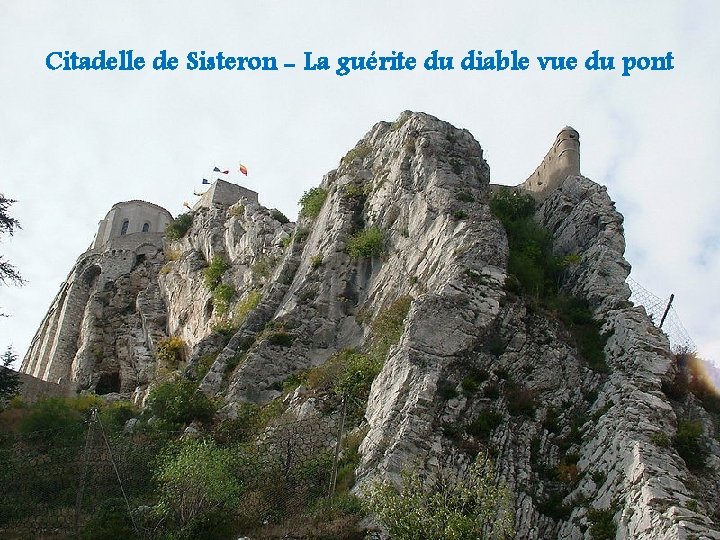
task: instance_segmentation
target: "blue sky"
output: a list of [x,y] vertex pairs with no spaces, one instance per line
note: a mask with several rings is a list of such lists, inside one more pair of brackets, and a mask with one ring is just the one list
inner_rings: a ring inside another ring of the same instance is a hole
[[[720,184],[715,180],[720,167],[720,78],[712,62],[720,56],[719,3],[710,1],[600,2],[554,1],[358,2],[223,1],[187,2],[4,0],[0,5],[0,191],[19,201],[11,210],[24,227],[0,248],[29,281],[23,288],[0,287],[0,307],[12,317],[0,319],[0,348],[12,343],[21,356],[74,260],[91,244],[98,222],[115,202],[139,198],[163,205],[176,215],[214,164],[234,169],[243,160],[251,174],[238,180],[260,193],[261,202],[295,217],[300,194],[317,183],[376,121],[394,119],[405,109],[424,111],[471,131],[485,150],[494,183],[519,184],[535,169],[561,128],[569,124],[581,132],[583,174],[606,186],[626,220],[627,258],[633,266],[633,278],[660,296],[676,295],[675,307],[703,356],[720,361],[720,293],[716,282],[720,272]],[[422,59],[434,49],[461,59],[470,50],[518,49],[525,56],[574,55],[581,61],[595,49],[612,56],[662,56],[672,50],[676,67],[673,71],[636,73],[571,71],[543,72],[534,64],[525,72],[356,72],[340,78],[332,72],[306,72],[301,69],[266,72],[213,71],[68,72],[47,70],[44,57],[55,50],[94,54],[129,49],[150,59],[163,49],[181,58],[194,49],[233,55],[269,55],[302,65],[304,51],[327,56],[386,54],[398,49]]]

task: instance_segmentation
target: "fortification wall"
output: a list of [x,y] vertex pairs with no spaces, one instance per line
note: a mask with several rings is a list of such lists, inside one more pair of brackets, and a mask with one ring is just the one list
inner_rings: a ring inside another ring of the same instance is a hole
[[538,167],[525,181],[520,187],[532,193],[537,199],[542,200],[550,193],[554,191],[568,176],[576,176],[580,174],[580,148],[579,133],[571,127],[566,127],[558,134],[554,143]]
[[257,192],[250,190],[239,185],[230,183],[220,179],[217,179],[194,205],[193,210],[197,210],[203,207],[207,208],[214,204],[219,204],[225,206],[230,206],[243,198],[258,204],[258,196]]

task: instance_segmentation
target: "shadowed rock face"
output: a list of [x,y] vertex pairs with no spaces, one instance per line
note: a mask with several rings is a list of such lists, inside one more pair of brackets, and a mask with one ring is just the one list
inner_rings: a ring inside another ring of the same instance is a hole
[[[399,340],[391,347],[370,392],[365,415],[358,488],[382,478],[396,481],[404,467],[432,467],[452,454],[461,465],[477,451],[491,451],[502,479],[515,494],[517,538],[590,538],[590,508],[604,509],[614,516],[620,538],[720,538],[716,528],[720,472],[719,420],[694,403],[681,411],[660,389],[676,370],[666,337],[655,328],[643,309],[629,303],[622,219],[604,188],[579,175],[579,138],[559,138],[548,156],[565,160],[560,168],[547,167],[533,174],[543,182],[535,219],[552,233],[556,255],[578,255],[579,262],[566,271],[564,291],[586,299],[607,337],[605,352],[609,373],[596,372],[579,353],[567,329],[554,313],[505,289],[508,245],[504,228],[490,211],[490,174],[480,146],[469,133],[426,114],[406,112],[394,123],[379,122],[319,184],[327,195],[318,214],[285,224],[254,200],[246,199],[229,207],[219,203],[199,210],[186,237],[166,247],[173,260],[145,276],[137,305],[142,325],[163,324],[165,332],[144,340],[150,355],[162,334],[183,338],[189,373],[202,361],[215,358],[200,388],[225,400],[222,414],[231,416],[240,402],[266,403],[282,395],[282,382],[346,349],[366,350],[373,322],[400,300],[411,300]],[[668,442],[675,435],[679,413],[689,411],[702,419],[711,455],[705,472],[693,474]],[[218,255],[229,264],[219,281],[235,289],[226,314],[205,282],[205,267]],[[374,257],[351,258],[347,249],[361,231],[380,230],[383,245]],[[299,417],[324,414],[311,394],[300,389],[285,400]],[[81,336],[91,335],[100,325],[86,317]],[[564,144],[578,150],[570,161]],[[477,420],[493,417],[489,429]]]

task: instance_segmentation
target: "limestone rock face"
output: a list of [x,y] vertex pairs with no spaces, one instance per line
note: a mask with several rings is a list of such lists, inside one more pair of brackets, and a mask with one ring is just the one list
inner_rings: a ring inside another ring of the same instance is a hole
[[[505,229],[489,209],[493,188],[481,147],[469,133],[426,114],[404,112],[395,123],[380,122],[319,183],[317,212],[307,210],[292,224],[248,196],[235,203],[212,196],[194,212],[192,227],[180,240],[165,243],[164,252],[95,270],[97,253],[75,269],[46,320],[41,342],[54,340],[52,328],[64,328],[75,348],[65,369],[80,388],[96,389],[104,374],[119,372],[121,392],[135,391],[138,399],[159,376],[155,358],[161,338],[179,337],[184,347],[180,369],[199,380],[200,389],[224,403],[219,415],[233,417],[241,403],[268,404],[277,398],[299,420],[338,419],[338,400],[301,386],[288,394],[286,383],[344,352],[372,350],[376,322],[401,304],[408,309],[386,355],[353,432],[363,434],[355,491],[382,479],[397,482],[404,468],[468,463],[477,452],[489,453],[514,497],[517,539],[590,539],[599,514],[615,521],[618,538],[719,538],[720,419],[691,394],[683,401],[671,400],[664,389],[679,369],[666,339],[642,309],[629,303],[622,219],[603,187],[579,175],[579,135],[569,127],[562,131],[546,160],[520,189],[531,191],[537,202],[535,219],[552,234],[555,255],[573,259],[561,278],[563,292],[585,300],[606,338],[604,363],[585,358],[559,314],[532,298],[517,296],[506,283],[509,252]],[[690,470],[671,444],[684,417],[700,421],[709,455],[705,470]],[[208,268],[223,261],[215,283],[207,281]],[[71,296],[84,306],[78,314],[64,307]],[[34,363],[48,372],[62,372],[46,362]],[[38,341],[37,351],[49,351]]]

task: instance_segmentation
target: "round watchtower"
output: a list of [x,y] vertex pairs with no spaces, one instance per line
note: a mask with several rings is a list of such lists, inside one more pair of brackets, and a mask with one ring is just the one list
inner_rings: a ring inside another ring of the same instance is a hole
[[113,238],[139,233],[163,233],[168,224],[173,220],[172,216],[166,209],[154,204],[139,200],[116,203],[100,223],[92,248],[96,249],[100,248]]

